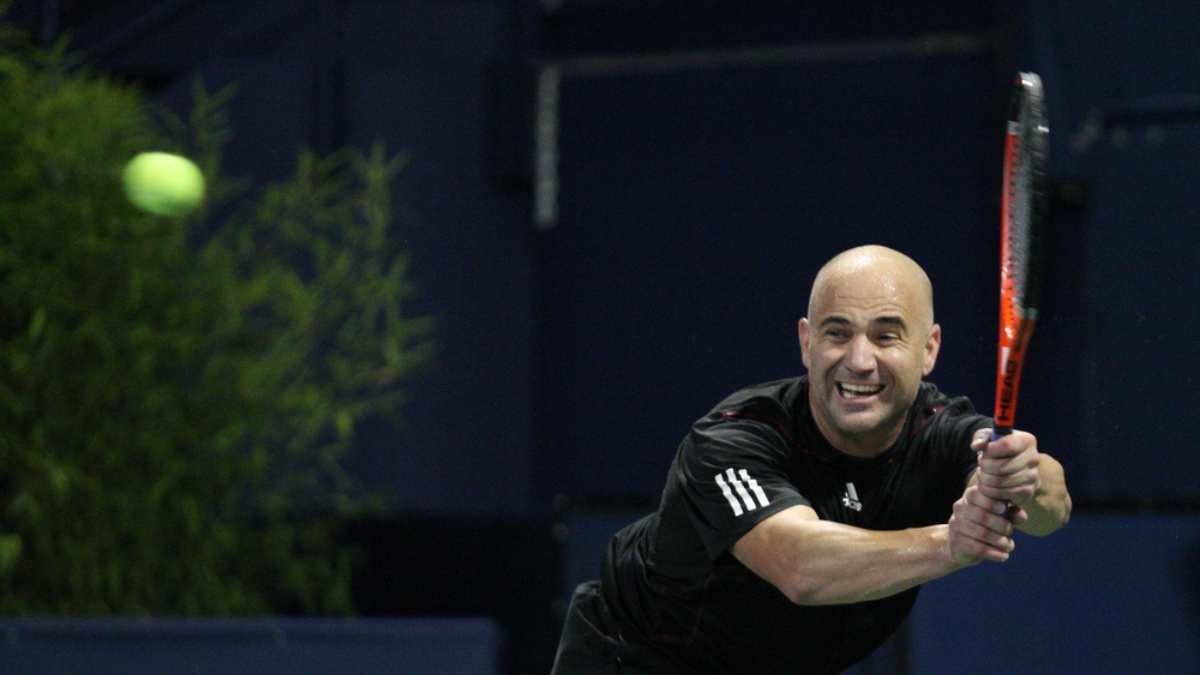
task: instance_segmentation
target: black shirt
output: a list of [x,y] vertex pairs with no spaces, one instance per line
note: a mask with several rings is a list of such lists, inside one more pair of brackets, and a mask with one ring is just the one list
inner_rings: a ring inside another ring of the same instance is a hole
[[653,646],[689,673],[835,673],[868,655],[900,625],[916,599],[917,588],[874,601],[834,606],[798,606],[735,559],[729,551],[736,541],[768,516],[801,503],[814,509],[821,519],[877,530],[891,530],[945,523],[976,464],[969,443],[974,430],[990,425],[990,419],[976,414],[967,398],[948,399],[929,383],[923,383],[897,443],[877,458],[854,458],[833,448],[819,432],[808,405],[807,376],[747,387],[726,399],[695,423],[681,444],[671,466],[658,510],[618,532],[611,541],[604,561],[603,594],[627,641]]

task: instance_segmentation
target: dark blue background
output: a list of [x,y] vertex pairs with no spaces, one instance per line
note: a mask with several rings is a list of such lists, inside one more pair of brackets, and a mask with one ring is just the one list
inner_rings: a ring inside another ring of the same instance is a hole
[[[238,82],[226,172],[265,181],[287,175],[299,144],[324,150],[382,139],[411,158],[395,189],[402,211],[393,235],[408,247],[420,296],[412,309],[437,316],[440,358],[414,385],[405,428],[367,424],[350,462],[358,475],[387,491],[397,518],[437,518],[430,550],[502,518],[531,542],[498,540],[496,549],[561,545],[569,568],[561,578],[526,581],[561,600],[562,582],[584,569],[569,544],[613,526],[605,512],[651,505],[679,438],[690,422],[737,386],[801,373],[795,331],[815,268],[841,248],[873,241],[902,249],[924,264],[935,284],[937,317],[946,334],[934,382],[990,411],[994,362],[999,154],[1008,83],[1016,69],[1036,69],[1047,83],[1055,190],[1047,292],[1017,416],[1066,467],[1082,525],[1048,541],[1020,540],[1031,563],[966,572],[928,588],[913,638],[919,671],[951,672],[928,653],[997,653],[986,624],[962,629],[962,608],[995,602],[1004,589],[1023,589],[1013,623],[1030,614],[1100,617],[1153,605],[1183,633],[1197,635],[1196,607],[1171,602],[1172,589],[1197,587],[1195,566],[1155,564],[1191,548],[1200,489],[1200,416],[1195,414],[1198,357],[1197,154],[1200,146],[1200,52],[1194,47],[1200,4],[1182,1],[1144,4],[1066,0],[1029,4],[922,2],[813,10],[710,2],[518,2],[454,1],[225,2],[103,3],[17,3],[16,15],[44,35],[67,29],[96,65],[144,85],[156,99],[186,109],[193,74],[201,73],[211,89]],[[547,230],[532,224],[534,75],[556,64],[564,68],[558,97],[559,219]],[[869,46],[870,57],[721,61],[694,68],[579,69],[577,58],[601,54],[630,60],[637,55],[849,45]],[[1079,671],[1119,670],[1142,653],[1165,670],[1196,670],[1196,654],[1147,637],[1114,656],[1094,649],[1095,631],[1063,633],[1053,653],[1075,655]],[[902,46],[927,34],[961,36],[964,47],[923,55]],[[552,633],[507,662],[543,670]],[[516,571],[496,563],[462,570],[465,585]],[[1055,592],[1055,580],[1067,576],[1103,591],[1101,596]],[[389,561],[417,585],[424,572],[402,560]],[[547,630],[507,623],[510,641]],[[933,626],[955,624],[953,645],[941,645]],[[425,604],[390,611],[462,611]]]

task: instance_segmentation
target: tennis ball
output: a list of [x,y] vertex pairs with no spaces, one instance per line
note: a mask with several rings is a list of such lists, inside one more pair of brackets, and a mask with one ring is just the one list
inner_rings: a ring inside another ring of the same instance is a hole
[[132,158],[125,166],[123,172],[124,189],[130,201],[144,211],[165,216],[176,216],[184,214],[197,206],[204,196],[205,185],[203,176],[194,163],[182,156],[161,152],[143,152]]

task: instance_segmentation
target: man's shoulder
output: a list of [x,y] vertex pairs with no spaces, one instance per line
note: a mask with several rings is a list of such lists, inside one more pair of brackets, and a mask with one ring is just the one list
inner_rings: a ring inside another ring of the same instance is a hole
[[966,415],[977,415],[977,411],[969,397],[965,396],[951,396],[941,391],[935,383],[927,381],[922,381],[914,405],[918,414],[928,419],[936,414],[948,417],[960,417]]
[[738,390],[725,398],[712,408],[706,416],[697,421],[696,429],[709,428],[715,424],[740,421],[756,422],[769,426],[786,438],[791,439],[797,402],[803,399],[807,386],[807,376],[799,376],[751,385]]
[[714,406],[709,414],[759,407],[775,407],[790,412],[797,398],[807,388],[807,376],[803,375],[745,386],[727,396]]
[[990,418],[978,413],[968,396],[950,396],[942,392],[933,382],[922,382],[918,395],[914,403],[914,423],[912,428],[913,436],[930,440],[946,435],[958,436],[966,429],[972,430],[990,425]]

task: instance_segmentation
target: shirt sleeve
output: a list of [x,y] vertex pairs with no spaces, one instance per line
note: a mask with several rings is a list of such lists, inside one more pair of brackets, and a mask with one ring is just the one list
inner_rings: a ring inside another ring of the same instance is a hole
[[790,457],[790,447],[779,433],[766,424],[747,419],[717,419],[698,422],[681,446],[676,465],[677,487],[690,523],[702,541],[710,559],[714,559],[726,551],[757,524],[773,514],[795,505],[810,505],[809,500],[798,491],[787,475],[786,464]]
[[976,454],[970,447],[972,437],[977,430],[992,426],[991,418],[978,414],[969,400],[964,397],[950,399],[943,409],[931,420],[930,437],[937,460],[941,465],[946,466],[950,477],[951,489],[960,495],[977,466]]

